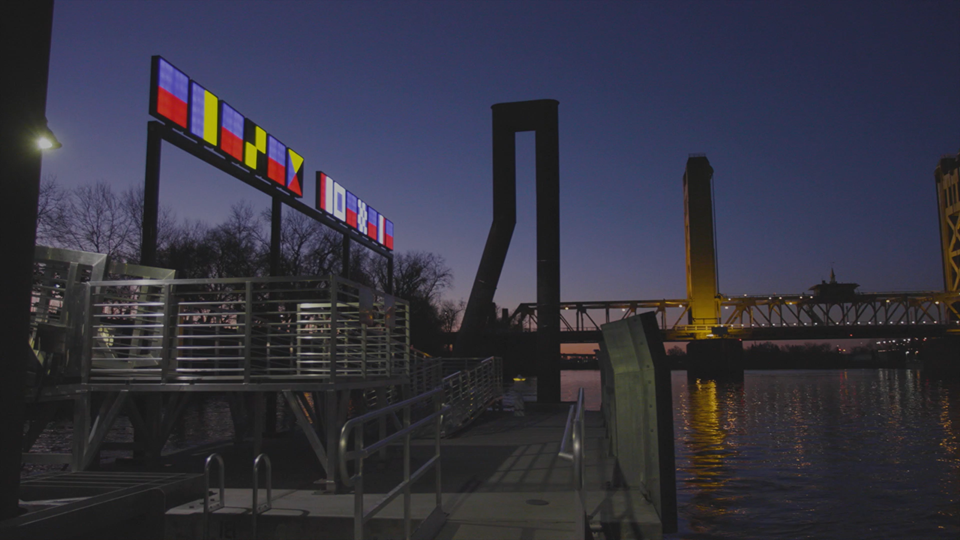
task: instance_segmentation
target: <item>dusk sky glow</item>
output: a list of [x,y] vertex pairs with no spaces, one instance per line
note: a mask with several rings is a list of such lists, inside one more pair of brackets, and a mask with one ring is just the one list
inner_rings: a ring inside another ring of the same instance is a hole
[[[802,293],[835,270],[839,280],[861,283],[861,292],[943,289],[933,172],[941,155],[960,151],[960,1],[702,2],[133,2],[129,1],[56,2],[46,118],[63,147],[44,156],[43,171],[68,187],[104,180],[118,190],[143,185],[151,55],[160,55],[300,153],[305,161],[304,201],[313,204],[317,169],[342,183],[396,223],[396,251],[423,250],[441,254],[455,273],[450,300],[468,298],[492,218],[491,104],[552,98],[560,102],[561,288],[563,301],[680,298],[685,296],[682,176],[689,153],[705,153],[713,166],[720,290],[724,294]],[[249,200],[258,210],[269,207],[268,197],[166,143],[162,154],[161,201],[180,218],[218,224],[237,200]],[[536,299],[533,133],[518,134],[518,223],[495,302],[510,309]]]

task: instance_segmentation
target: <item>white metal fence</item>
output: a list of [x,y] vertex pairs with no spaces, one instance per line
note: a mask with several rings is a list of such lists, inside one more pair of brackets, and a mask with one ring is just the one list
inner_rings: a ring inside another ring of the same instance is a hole
[[319,380],[387,378],[407,375],[410,361],[408,303],[386,294],[337,277],[317,278],[254,278],[104,281],[87,283],[86,346],[83,375],[85,382],[264,382],[274,380]]

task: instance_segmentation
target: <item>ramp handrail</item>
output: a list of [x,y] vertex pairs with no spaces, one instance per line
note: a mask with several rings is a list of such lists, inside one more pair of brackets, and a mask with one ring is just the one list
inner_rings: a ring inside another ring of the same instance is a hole
[[[575,500],[575,505],[577,510],[576,521],[576,527],[573,538],[580,540],[586,536],[586,514],[584,502],[583,486],[584,468],[583,449],[585,437],[584,406],[584,390],[581,386],[578,391],[577,401],[575,405],[571,405],[566,423],[559,453],[560,457],[573,463],[573,484]],[[568,440],[572,444],[568,452]]]
[[[265,453],[261,453],[254,461],[253,466],[252,501],[251,511],[252,519],[252,529],[253,539],[257,538],[257,515],[272,509],[272,465],[270,459]],[[259,504],[258,500],[259,494],[258,490],[259,470],[259,466],[262,459],[266,465],[266,479],[267,499],[266,503]]]
[[[204,487],[203,524],[202,523],[204,539],[209,538],[209,514],[219,509],[223,508],[225,496],[224,478],[225,474],[224,469],[224,462],[221,456],[217,453],[213,453],[206,458],[204,469]],[[219,466],[219,492],[217,498],[211,502],[210,491],[210,468],[212,460],[216,460]]]
[[[409,540],[411,536],[411,485],[435,466],[436,507],[433,512],[442,511],[441,473],[440,464],[440,437],[444,412],[450,409],[442,405],[443,387],[438,387],[412,398],[387,406],[349,420],[343,426],[339,440],[340,466],[341,476],[346,484],[354,487],[354,539],[360,540],[364,539],[364,524],[400,494],[404,494],[404,539]],[[404,452],[403,463],[405,479],[368,510],[364,510],[363,495],[363,460],[399,438],[403,438]],[[410,472],[411,435],[431,422],[435,422],[435,454],[415,472]],[[403,411],[402,428],[368,446],[364,446],[364,424],[392,414],[399,410]],[[411,422],[411,409],[415,404],[432,399],[435,412],[415,422]],[[355,475],[348,475],[347,460],[355,460]],[[347,447],[351,431],[354,435],[355,445],[353,450],[348,451]]]
[[473,419],[493,403],[502,398],[502,374],[501,359],[497,357],[489,357],[478,362],[473,359],[444,359],[445,368],[455,362],[467,366],[467,362],[474,363],[470,368],[466,367],[443,378],[444,398],[446,404],[451,407],[451,412],[444,419],[444,434],[448,435]]

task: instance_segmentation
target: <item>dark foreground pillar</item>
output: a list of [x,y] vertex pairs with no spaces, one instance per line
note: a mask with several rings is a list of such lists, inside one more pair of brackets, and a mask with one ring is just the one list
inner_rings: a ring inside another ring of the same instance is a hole
[[925,341],[920,352],[921,369],[924,376],[940,379],[960,379],[960,336],[949,336]]
[[689,342],[687,346],[687,371],[689,379],[701,378],[706,379],[743,380],[743,346],[742,341],[735,339],[715,339],[711,340],[701,340]]
[[5,72],[15,79],[4,87],[1,124],[3,152],[0,156],[0,177],[2,181],[2,229],[0,249],[5,258],[5,281],[0,302],[4,311],[0,340],[3,346],[0,350],[0,427],[0,521],[19,514],[18,502],[24,403],[24,381],[29,354],[29,311],[33,272],[33,259],[41,167],[41,153],[35,144],[40,130],[46,127],[45,113],[53,8],[53,0],[38,0],[19,4],[6,16],[11,19],[4,22],[3,43]]
[[560,352],[559,187],[558,103],[555,99],[493,104],[493,165],[494,217],[455,346],[455,356],[473,356],[479,348],[485,319],[493,300],[516,222],[516,173],[515,132],[536,131],[537,267],[537,352],[538,402],[558,402],[560,398],[559,356]]

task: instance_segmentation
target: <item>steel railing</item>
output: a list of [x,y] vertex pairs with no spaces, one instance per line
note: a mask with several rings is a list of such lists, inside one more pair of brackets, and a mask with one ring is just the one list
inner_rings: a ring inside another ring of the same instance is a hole
[[[402,493],[404,501],[404,538],[409,540],[411,536],[411,486],[427,472],[435,467],[436,511],[441,511],[442,500],[440,458],[440,441],[443,416],[448,408],[442,405],[443,388],[438,387],[417,396],[348,420],[343,426],[339,440],[340,472],[346,484],[354,487],[354,539],[360,540],[364,539],[364,527],[369,520]],[[403,439],[403,480],[368,510],[364,508],[364,485],[363,464],[364,460],[399,439]],[[420,428],[428,426],[432,421],[434,425],[435,454],[423,465],[411,474],[411,436]],[[390,435],[381,437],[374,443],[366,446],[364,440],[364,424],[395,414],[398,410],[403,412],[402,426]],[[433,401],[433,413],[415,422],[412,421],[412,409],[418,404],[427,401]],[[355,461],[355,471],[353,475],[348,474],[347,461]],[[352,431],[354,441],[354,450],[347,450]]]
[[576,523],[573,538],[580,540],[586,537],[587,525],[584,495],[584,452],[585,430],[584,399],[584,390],[582,386],[578,391],[577,403],[570,407],[558,456],[573,463],[573,487],[575,499],[576,517]]
[[167,280],[134,280],[91,282],[87,284],[86,342],[83,372],[84,382],[245,382],[299,379],[328,381],[340,378],[362,379],[407,376],[410,359],[408,303],[386,294],[331,275],[325,278],[250,278]]
[[450,408],[449,414],[445,415],[443,427],[444,434],[448,435],[468,423],[498,400],[502,399],[502,363],[499,357],[491,357],[484,359],[443,359],[445,370],[461,368],[457,371],[443,378],[444,401]]

